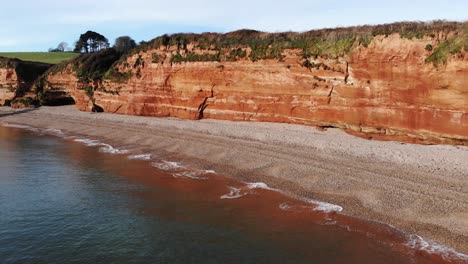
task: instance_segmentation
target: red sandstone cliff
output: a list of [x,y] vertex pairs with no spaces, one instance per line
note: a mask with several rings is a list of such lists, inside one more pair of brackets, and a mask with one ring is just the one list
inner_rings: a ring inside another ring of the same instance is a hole
[[[451,33],[443,32],[436,37],[403,38],[398,34],[378,35],[366,46],[358,45],[345,55],[333,57],[325,56],[306,59],[299,49],[283,49],[281,59],[262,59],[254,62],[246,57],[232,61],[182,62],[176,63],[170,60],[177,54],[214,54],[212,49],[202,49],[193,42],[182,49],[171,44],[135,52],[113,66],[115,71],[125,77],[83,82],[77,77],[76,66],[69,65],[59,71],[50,72],[47,76],[47,82],[43,92],[60,91],[73,97],[78,108],[85,111],[100,110],[113,113],[164,117],[169,116],[192,119],[208,118],[219,119],[296,123],[326,127],[331,126],[345,129],[349,132],[381,139],[393,139],[426,143],[445,143],[468,144],[468,55],[464,49],[450,54],[446,63],[435,65],[424,60],[432,53],[428,45],[435,48]],[[250,53],[250,47],[242,47],[245,52]]]
[[33,102],[37,100],[37,96],[35,92],[31,91],[34,83],[39,76],[53,65],[43,63],[29,62],[13,59],[0,57],[0,106],[5,105],[10,105],[18,107],[30,106]]
[[4,105],[7,101],[9,101],[13,100],[16,94],[16,89],[18,85],[18,77],[14,68],[10,68],[4,67],[5,68],[0,68],[0,105]]

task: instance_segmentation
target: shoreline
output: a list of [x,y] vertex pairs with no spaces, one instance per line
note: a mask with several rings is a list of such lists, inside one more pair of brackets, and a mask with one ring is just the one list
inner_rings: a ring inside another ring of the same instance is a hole
[[123,149],[131,148],[134,153],[156,152],[161,156],[189,163],[200,169],[212,169],[221,175],[244,181],[264,182],[292,197],[303,197],[339,205],[344,208],[341,213],[362,219],[386,223],[411,234],[416,234],[454,248],[463,253],[468,253],[468,171],[468,147],[440,145],[434,146],[417,145],[388,141],[370,141],[349,135],[338,129],[329,129],[325,131],[305,126],[273,123],[238,122],[215,120],[192,121],[172,118],[157,118],[99,113],[80,112],[74,106],[46,107],[24,111],[0,107],[0,123],[10,123],[50,129],[56,129],[97,139]]

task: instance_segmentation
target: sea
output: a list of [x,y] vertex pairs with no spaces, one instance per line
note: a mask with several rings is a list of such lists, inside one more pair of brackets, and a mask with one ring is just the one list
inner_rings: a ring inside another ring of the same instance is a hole
[[5,123],[0,122],[0,263],[271,263],[468,263],[468,256],[417,235],[406,233],[384,223],[363,220],[343,215],[341,206],[306,198],[292,198],[262,182],[242,182],[210,170],[203,170],[177,160],[170,160],[157,153],[134,152],[130,149],[119,149],[98,140],[57,130],[43,129]]

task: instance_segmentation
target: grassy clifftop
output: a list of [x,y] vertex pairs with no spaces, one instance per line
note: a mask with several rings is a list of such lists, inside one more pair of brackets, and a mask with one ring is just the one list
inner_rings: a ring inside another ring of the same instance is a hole
[[0,56],[10,58],[14,58],[19,59],[25,61],[39,62],[53,64],[57,64],[74,58],[79,55],[78,53],[64,52],[0,52]]
[[53,65],[46,63],[38,62],[24,61],[14,58],[0,57],[0,67],[3,67],[15,69],[17,75],[21,82],[30,83],[34,82],[38,77],[49,69]]

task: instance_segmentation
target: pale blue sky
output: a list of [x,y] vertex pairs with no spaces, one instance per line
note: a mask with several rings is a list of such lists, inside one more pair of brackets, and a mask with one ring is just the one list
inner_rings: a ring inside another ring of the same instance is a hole
[[463,21],[468,20],[468,0],[443,1],[425,0],[359,1],[321,0],[290,0],[286,1],[264,0],[171,0],[91,0],[18,0],[14,1],[3,1],[0,7],[0,51],[45,51],[51,47],[56,47],[59,42],[64,41],[72,45],[78,38],[80,34],[88,30],[96,31],[106,36],[112,44],[116,36],[129,35],[137,41],[148,40],[165,33],[188,32],[204,32],[208,31],[223,32],[244,28],[275,32],[280,31],[302,31],[326,27],[386,23],[398,21],[425,21],[440,19]]

